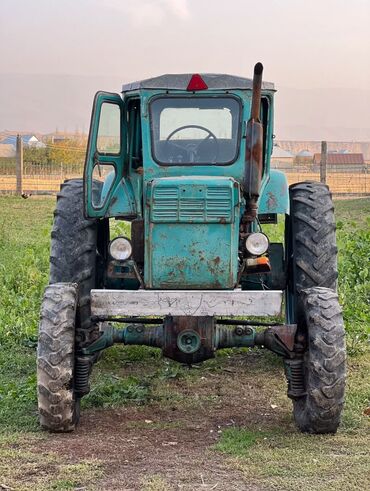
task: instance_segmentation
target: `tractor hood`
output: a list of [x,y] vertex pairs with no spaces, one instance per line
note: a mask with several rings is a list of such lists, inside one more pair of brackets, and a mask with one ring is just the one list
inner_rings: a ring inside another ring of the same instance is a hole
[[237,282],[238,258],[238,243],[240,212],[240,190],[238,182],[228,177],[213,177],[190,176],[181,178],[163,178],[153,179],[147,186],[146,200],[145,283],[147,288],[162,289],[232,289]]

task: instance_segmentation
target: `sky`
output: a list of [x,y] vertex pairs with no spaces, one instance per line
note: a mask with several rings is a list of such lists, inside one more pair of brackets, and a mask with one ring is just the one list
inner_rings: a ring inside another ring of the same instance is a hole
[[[79,93],[84,100],[84,80],[91,79],[86,85],[88,93],[103,88],[119,92],[121,83],[164,73],[199,72],[227,73],[250,76],[255,62],[261,60],[265,67],[264,78],[273,81],[282,93],[277,124],[286,132],[294,126],[296,116],[298,126],[314,126],[314,114],[321,115],[323,106],[328,110],[323,100],[328,91],[336,89],[338,96],[333,103],[344,106],[338,122],[337,109],[328,124],[333,129],[336,124],[341,128],[352,128],[348,137],[354,139],[356,128],[360,128],[361,138],[366,137],[370,122],[366,123],[370,113],[370,0],[130,0],[0,0],[0,81],[2,92],[0,96],[0,130],[13,125],[34,124],[35,129],[45,130],[47,122],[42,114],[34,116],[34,123],[27,117],[22,119],[21,105],[30,106],[20,87],[29,80],[32,91],[28,98],[39,100],[38,87],[43,88],[52,80],[56,81],[59,101],[58,112],[53,118],[49,105],[46,112],[50,117],[50,131],[57,125],[70,128],[74,123],[59,109],[72,104]],[[297,100],[306,96],[310,102],[303,106],[303,114],[307,108],[310,120],[306,121],[305,114],[293,115]],[[64,92],[62,81],[68,77],[68,92],[74,95],[70,100]],[[348,101],[352,94],[359,100],[356,111]],[[80,125],[84,116],[79,114],[75,123]],[[101,81],[111,87],[95,87]],[[289,88],[293,97],[289,103]],[[54,97],[48,91],[51,104]],[[77,92],[73,94],[73,80]]]

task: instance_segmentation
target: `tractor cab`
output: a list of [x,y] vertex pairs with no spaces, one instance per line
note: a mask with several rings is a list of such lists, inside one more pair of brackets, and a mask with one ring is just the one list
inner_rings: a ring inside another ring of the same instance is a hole
[[[142,214],[140,203],[120,203],[120,210],[115,205],[119,194],[124,186],[132,188],[134,182],[139,181],[145,186],[153,178],[188,176],[229,176],[242,183],[244,176],[247,122],[250,116],[253,80],[229,75],[194,74],[166,75],[124,85],[122,95],[102,92],[97,93],[94,101],[85,174],[87,178],[86,215],[92,217],[104,217],[111,216],[129,219],[133,216]],[[267,181],[273,134],[273,105],[274,85],[266,82],[262,86],[262,95],[258,113],[264,129],[263,154],[263,167],[264,181]],[[91,182],[96,179],[105,183],[101,195],[92,195]],[[135,189],[129,189],[129,194],[135,193]]]

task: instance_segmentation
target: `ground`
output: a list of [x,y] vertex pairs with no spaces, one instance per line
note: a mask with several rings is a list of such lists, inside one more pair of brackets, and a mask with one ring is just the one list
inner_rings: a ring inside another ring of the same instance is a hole
[[[189,491],[198,490],[234,491],[239,490],[370,490],[370,462],[369,400],[370,356],[363,341],[367,320],[366,306],[357,311],[351,296],[352,310],[346,310],[346,315],[357,328],[347,327],[352,354],[348,361],[347,399],[342,425],[337,435],[317,436],[299,434],[294,425],[281,362],[270,353],[260,350],[224,350],[214,359],[189,369],[162,358],[156,350],[133,347],[114,347],[107,351],[95,368],[90,395],[84,400],[80,425],[75,433],[51,435],[40,430],[37,424],[35,389],[35,339],[40,298],[47,279],[47,252],[54,199],[32,197],[27,200],[0,197],[0,270],[4,272],[0,293],[0,489],[23,490]],[[340,247],[350,248],[352,243],[347,241],[344,221],[356,220],[359,235],[367,226],[366,216],[370,214],[370,199],[337,204],[338,227],[340,231]],[[343,253],[342,296],[349,295],[352,267]],[[369,284],[356,279],[361,296]]]

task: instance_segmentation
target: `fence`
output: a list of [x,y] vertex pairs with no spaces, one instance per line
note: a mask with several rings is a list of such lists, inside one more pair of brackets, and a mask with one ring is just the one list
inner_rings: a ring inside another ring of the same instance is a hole
[[[359,196],[363,196],[370,195],[370,169],[364,168],[360,171],[355,169],[331,168],[328,165],[326,173],[326,183],[334,195],[344,196],[348,195]],[[309,169],[290,169],[284,171],[290,184],[307,180],[320,181],[320,171],[313,171]]]
[[[59,191],[61,183],[66,179],[82,177],[83,173],[83,166],[80,164],[76,165],[68,164],[43,164],[32,162],[24,162],[23,168],[22,187],[23,192],[29,194],[53,194]],[[370,195],[370,169],[366,168],[361,170],[345,169],[332,169],[327,167],[326,181],[334,195],[357,195],[361,196]],[[17,184],[16,163],[15,159],[2,158],[0,161],[0,193],[4,194],[16,194]],[[286,173],[289,184],[309,180],[320,181],[320,171],[302,167],[295,169],[281,169]]]
[[[66,179],[77,178],[82,177],[83,173],[83,166],[79,164],[78,165],[68,164],[42,164],[34,162],[24,162],[23,168],[22,185],[22,189],[23,193],[32,194],[53,194],[59,191],[61,183]],[[12,159],[0,159],[0,193],[5,194],[15,194],[17,187],[16,161]]]

